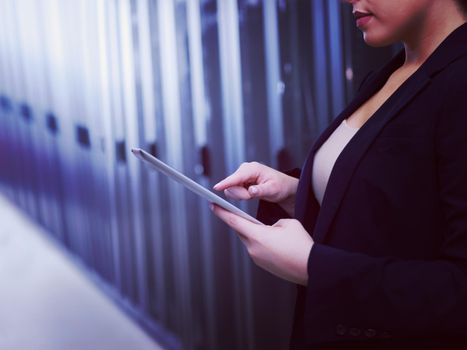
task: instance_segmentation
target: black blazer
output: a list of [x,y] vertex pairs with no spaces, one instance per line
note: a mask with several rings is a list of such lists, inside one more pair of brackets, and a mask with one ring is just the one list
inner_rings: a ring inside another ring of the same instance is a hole
[[[448,36],[429,58],[382,106],[359,130],[340,154],[331,173],[321,208],[314,196],[311,183],[314,154],[340,123],[383,86],[392,72],[403,63],[405,55],[402,51],[382,69],[367,78],[356,97],[319,137],[313,146],[301,172],[297,195],[295,216],[311,234],[315,243],[308,259],[309,282],[307,287],[299,287],[291,345],[292,349],[388,349],[467,348],[467,23]],[[263,203],[258,216],[269,223],[278,218],[279,211]]]

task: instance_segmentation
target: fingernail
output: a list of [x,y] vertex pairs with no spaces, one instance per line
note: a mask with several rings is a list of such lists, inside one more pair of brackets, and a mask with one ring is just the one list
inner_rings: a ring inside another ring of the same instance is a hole
[[256,186],[250,186],[249,190],[250,192],[251,193],[255,195],[258,193],[258,190]]

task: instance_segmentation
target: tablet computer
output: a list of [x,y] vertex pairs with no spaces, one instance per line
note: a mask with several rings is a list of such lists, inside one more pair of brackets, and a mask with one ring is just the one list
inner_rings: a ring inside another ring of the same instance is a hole
[[263,225],[262,223],[242,210],[232,204],[199,184],[155,157],[147,152],[139,148],[132,148],[131,151],[135,156],[149,165],[154,169],[185,186],[188,189],[212,203],[214,203],[225,209],[242,217],[254,223]]

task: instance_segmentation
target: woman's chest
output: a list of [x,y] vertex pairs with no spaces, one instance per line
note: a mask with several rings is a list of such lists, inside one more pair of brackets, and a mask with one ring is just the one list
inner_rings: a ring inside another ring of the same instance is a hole
[[366,101],[358,108],[346,119],[349,126],[356,128],[361,128],[381,107],[390,97],[394,93],[395,88],[384,87],[376,93]]
[[391,75],[385,85],[354,111],[347,119],[348,125],[355,128],[360,128],[380,109],[401,86],[413,71],[409,71],[396,71]]

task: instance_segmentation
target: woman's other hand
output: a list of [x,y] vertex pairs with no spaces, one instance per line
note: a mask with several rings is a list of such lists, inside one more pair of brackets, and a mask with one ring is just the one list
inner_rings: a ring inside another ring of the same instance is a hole
[[290,216],[294,215],[295,195],[299,180],[295,178],[257,162],[251,162],[249,163],[244,163],[232,174],[215,185],[214,189],[220,191],[224,191],[226,197],[237,200],[247,200],[256,198],[279,204],[287,211]]
[[303,227],[300,222],[294,219],[281,219],[272,226],[255,224],[214,204],[211,207],[215,215],[236,231],[246,248],[253,261],[260,267],[281,278],[297,284],[307,285],[308,279],[307,264],[310,251],[313,245],[313,240]]

